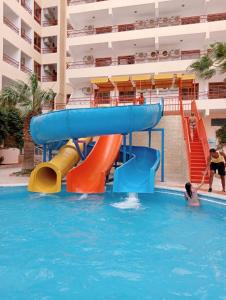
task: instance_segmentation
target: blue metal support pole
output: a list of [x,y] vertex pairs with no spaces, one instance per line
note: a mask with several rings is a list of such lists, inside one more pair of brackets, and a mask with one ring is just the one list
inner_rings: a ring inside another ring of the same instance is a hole
[[129,156],[131,159],[132,155],[132,146],[133,136],[131,132],[129,135]]
[[149,130],[148,134],[149,132],[149,143],[148,144],[150,149],[151,147],[151,140],[152,134],[150,130]]
[[161,158],[161,182],[164,182],[165,178],[164,179],[165,175],[165,165],[164,167],[165,161],[165,157],[164,153],[165,145],[165,140],[164,129],[162,129],[161,132],[161,142],[162,140],[161,147],[162,147],[161,150],[162,153]]
[[46,162],[47,158],[47,152],[46,154],[47,150],[47,147],[45,143],[43,146],[43,162]]
[[126,161],[126,134],[124,134],[123,137],[123,163],[127,162]]
[[49,149],[48,154],[48,160],[49,162],[52,158],[52,149]]
[[79,146],[78,140],[77,139],[73,139],[73,141],[76,147],[76,151],[77,149],[79,156],[80,154],[81,159],[84,160],[85,159],[84,155],[81,150]]
[[164,128],[155,128],[150,131],[153,131],[161,132],[161,182],[164,182],[165,180],[165,169],[164,165],[165,161],[165,156],[164,152],[165,144],[165,136],[164,132],[165,134]]
[[85,160],[87,156],[87,143],[84,141],[78,140],[78,144],[81,143],[79,144],[83,144],[83,154]]

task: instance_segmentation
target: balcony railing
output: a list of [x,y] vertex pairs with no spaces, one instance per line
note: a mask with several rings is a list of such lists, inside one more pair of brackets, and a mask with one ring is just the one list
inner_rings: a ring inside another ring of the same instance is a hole
[[136,30],[155,28],[161,27],[165,27],[183,25],[201,23],[206,22],[210,22],[226,20],[226,12],[224,13],[213,14],[198,16],[184,17],[174,16],[167,18],[163,18],[143,20],[136,21],[135,23],[126,24],[109,26],[101,27],[95,27],[91,25],[88,25],[83,28],[84,29],[76,30],[69,29],[67,32],[68,37],[72,37],[81,36],[101,34],[127,31]]
[[40,53],[41,53],[41,47],[38,45],[34,44],[34,49]]
[[68,0],[67,2],[69,6],[74,5],[84,4],[88,3],[92,3],[96,2],[107,1],[105,0]]
[[42,76],[42,82],[52,82],[57,81],[57,75],[46,75]]
[[53,53],[57,53],[57,47],[51,47],[49,48],[42,48],[42,53],[45,54]]
[[200,58],[206,51],[195,50],[183,51],[177,50],[166,51],[168,50],[162,51],[160,55],[159,51],[153,51],[149,53],[145,53],[141,52],[136,56],[129,55],[131,56],[125,58],[121,57],[116,58],[105,58],[101,59],[101,58],[91,60],[87,60],[80,61],[70,62],[66,64],[67,69],[91,68],[96,67],[116,66],[123,65],[128,65],[146,63],[160,62],[165,61],[184,60],[188,60]]
[[25,64],[21,64],[21,71],[22,71],[27,74],[32,74],[32,70],[24,65]]
[[30,44],[32,43],[32,39],[25,33],[25,30],[21,29],[21,37],[25,40]]
[[58,20],[53,19],[51,20],[47,20],[42,22],[42,26],[45,27],[52,26],[56,26],[58,24]]
[[[94,96],[86,97],[74,97],[65,102],[69,106],[78,107],[94,107],[113,106],[136,105],[140,105],[144,103],[149,104],[153,104],[158,103],[160,99],[164,99],[164,110],[165,114],[180,114],[180,103],[178,94],[165,93],[158,95],[154,94],[151,96],[145,96],[144,99],[137,97],[129,97],[125,96],[121,97],[92,97]],[[183,93],[184,99],[182,103],[185,111],[191,111],[191,103],[194,99],[193,95],[188,93],[189,94]],[[214,101],[211,94],[208,92],[199,92],[199,99],[203,99],[211,101]],[[215,99],[221,98],[220,95],[215,95],[217,96]]]
[[41,15],[34,15],[34,19],[41,25]]
[[15,68],[19,68],[19,62],[13,58],[8,55],[4,53],[3,56],[3,60],[7,63],[15,67]]
[[208,96],[209,99],[214,99],[225,98],[226,100],[226,84],[222,85],[221,85],[213,87],[209,87],[209,91]]
[[21,1],[22,8],[23,6],[25,10],[31,15],[32,15],[32,10],[28,5],[26,2],[26,0],[21,0]]
[[11,21],[6,17],[3,18],[4,24],[5,24],[14,31],[18,34],[19,34],[19,28]]

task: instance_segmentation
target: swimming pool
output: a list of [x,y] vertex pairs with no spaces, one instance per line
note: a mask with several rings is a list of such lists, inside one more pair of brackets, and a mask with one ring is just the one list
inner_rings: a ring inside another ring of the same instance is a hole
[[41,300],[74,299],[78,300],[127,299],[133,300],[164,299],[226,299],[226,206],[204,202],[201,208],[191,208],[187,207],[181,195],[169,194],[160,190],[153,195],[129,196],[108,192],[104,195],[82,196],[67,193],[63,191],[59,194],[54,195],[30,194],[23,187],[17,188],[0,188],[0,299],[28,299]]

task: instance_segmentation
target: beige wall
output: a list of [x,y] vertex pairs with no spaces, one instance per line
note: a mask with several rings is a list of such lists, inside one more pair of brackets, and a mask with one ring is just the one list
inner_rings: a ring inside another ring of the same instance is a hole
[[[181,117],[179,116],[164,116],[157,127],[165,129],[165,180],[170,181],[177,181],[185,182],[188,178],[188,170],[187,157],[182,128]],[[141,133],[133,133],[134,140],[133,142],[135,146],[148,146],[148,133],[143,132]],[[161,152],[161,137],[159,132],[152,132],[152,148],[159,149]],[[160,167],[157,174],[157,179],[160,180]]]

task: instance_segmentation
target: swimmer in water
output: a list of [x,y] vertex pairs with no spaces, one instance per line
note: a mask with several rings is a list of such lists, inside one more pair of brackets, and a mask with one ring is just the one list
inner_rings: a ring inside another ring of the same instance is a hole
[[200,201],[198,197],[197,191],[203,186],[205,177],[207,173],[207,170],[206,170],[203,175],[203,177],[201,183],[196,187],[195,187],[189,182],[188,181],[185,185],[186,192],[185,190],[185,200],[188,201],[189,206],[200,206]]

